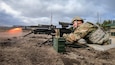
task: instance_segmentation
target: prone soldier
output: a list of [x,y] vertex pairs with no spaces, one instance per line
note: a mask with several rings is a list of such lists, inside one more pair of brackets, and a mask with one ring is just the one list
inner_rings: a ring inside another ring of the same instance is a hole
[[109,41],[109,34],[104,31],[98,26],[93,24],[94,23],[88,22],[84,23],[83,19],[77,16],[78,17],[73,18],[72,20],[73,28],[73,32],[69,34],[63,34],[63,36],[66,40],[67,41],[71,43],[75,43],[79,41],[80,39],[84,39],[88,42],[86,43],[93,44],[97,44],[102,45],[111,44],[107,41]]

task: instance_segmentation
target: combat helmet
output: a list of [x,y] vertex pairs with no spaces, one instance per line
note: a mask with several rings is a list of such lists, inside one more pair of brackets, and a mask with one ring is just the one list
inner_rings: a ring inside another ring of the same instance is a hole
[[72,20],[72,24],[75,20],[79,20],[83,21],[83,19],[78,16],[74,17]]

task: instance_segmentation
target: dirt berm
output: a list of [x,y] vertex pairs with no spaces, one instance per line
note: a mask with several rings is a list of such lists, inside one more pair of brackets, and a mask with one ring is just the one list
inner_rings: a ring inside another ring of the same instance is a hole
[[44,35],[31,35],[24,38],[20,37],[3,37],[0,35],[1,36],[0,39],[0,65],[115,65],[115,48],[111,49],[108,50],[103,52],[101,51],[97,51],[93,49],[88,47],[84,48],[77,48],[67,47],[66,50],[68,52],[64,53],[58,53],[54,50],[52,46],[48,44],[45,44],[40,46],[40,42],[41,43],[48,39],[47,38],[51,37],[52,36]]

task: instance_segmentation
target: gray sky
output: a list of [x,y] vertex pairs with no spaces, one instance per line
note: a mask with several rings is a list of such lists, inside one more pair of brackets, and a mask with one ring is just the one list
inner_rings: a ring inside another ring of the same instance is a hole
[[51,10],[53,15],[52,20],[54,25],[58,25],[58,22],[61,21],[71,22],[72,18],[76,16],[79,16],[87,20],[84,21],[89,21],[95,23],[97,20],[97,13],[99,13],[101,18],[101,20],[115,19],[114,16],[115,18],[115,7],[114,9],[115,4],[115,0],[0,0],[0,25],[31,25],[46,24],[50,24],[51,16]]

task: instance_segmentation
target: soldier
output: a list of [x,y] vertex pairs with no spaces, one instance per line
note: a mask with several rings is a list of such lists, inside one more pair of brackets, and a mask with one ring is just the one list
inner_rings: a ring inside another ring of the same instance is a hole
[[78,17],[74,17],[76,18],[73,18],[72,22],[73,24],[74,32],[73,32],[69,34],[64,34],[63,36],[66,40],[67,41],[73,43],[75,43],[79,40],[83,38],[84,39],[88,42],[86,43],[95,44],[101,44],[99,45],[110,44],[108,42],[109,38],[108,34],[105,33],[107,32],[105,32],[97,26],[89,22],[83,23],[84,22],[82,18]]

